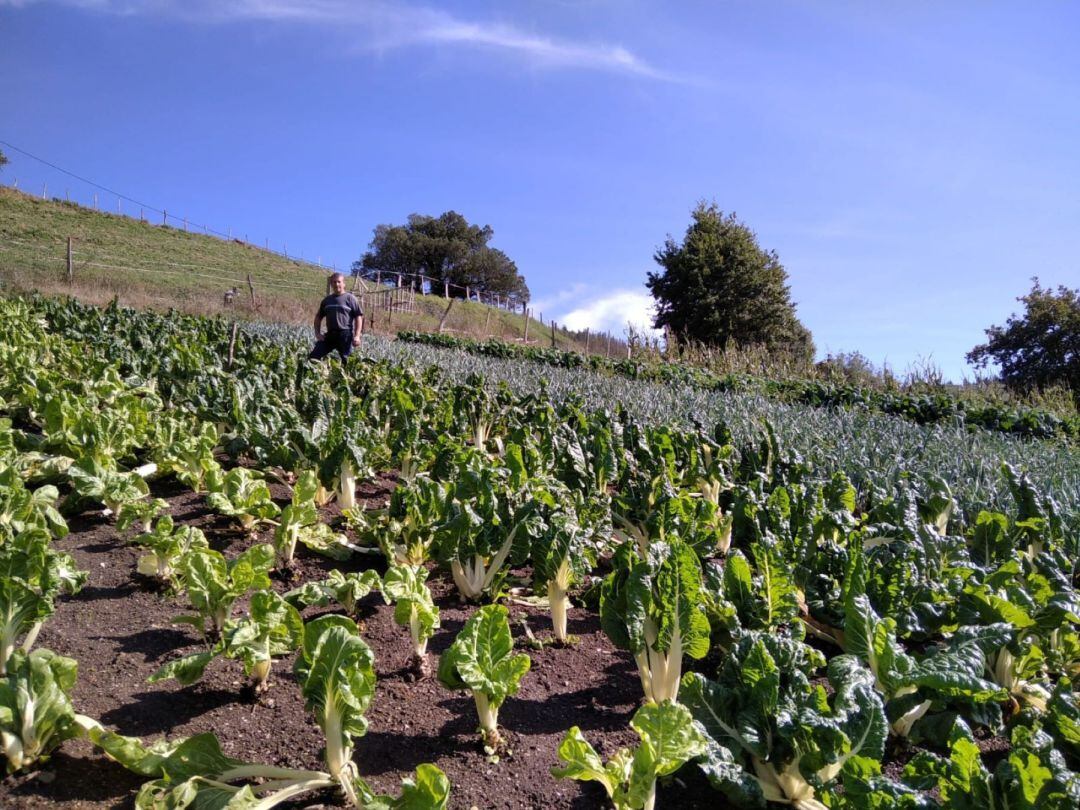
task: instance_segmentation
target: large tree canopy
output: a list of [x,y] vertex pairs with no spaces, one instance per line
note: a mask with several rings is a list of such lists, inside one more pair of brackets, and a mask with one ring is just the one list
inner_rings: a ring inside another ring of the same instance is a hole
[[740,348],[755,345],[809,359],[814,355],[811,334],[797,319],[787,284],[787,275],[775,251],[765,251],[758,244],[756,235],[732,214],[726,215],[713,204],[700,203],[692,212],[692,221],[681,244],[669,237],[654,258],[663,271],[648,274],[647,285],[656,301],[655,327],[667,327],[678,340],[692,340],[725,348]]
[[1031,292],[1017,299],[1026,307],[1023,316],[1010,315],[1004,327],[992,326],[986,330],[988,341],[967,353],[967,361],[979,367],[986,367],[991,361],[1000,368],[1002,382],[1011,389],[1024,392],[1060,384],[1070,388],[1075,402],[1080,406],[1080,291],[1059,286],[1056,292],[1042,288],[1036,277]]
[[421,275],[433,280],[439,285],[449,282],[452,296],[464,297],[466,285],[472,290],[510,297],[522,301],[529,300],[528,287],[511,259],[503,251],[487,246],[494,233],[491,227],[470,224],[462,215],[450,210],[438,217],[412,214],[405,225],[380,225],[376,227],[368,250],[352,267],[354,273],[370,279],[400,274],[406,277],[406,283],[417,283],[415,278]]

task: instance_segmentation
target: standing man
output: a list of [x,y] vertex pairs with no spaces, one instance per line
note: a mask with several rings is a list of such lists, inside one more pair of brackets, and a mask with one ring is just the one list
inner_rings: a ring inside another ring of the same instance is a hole
[[[314,320],[315,346],[309,355],[309,359],[322,359],[335,349],[343,360],[348,357],[354,347],[359,347],[363,325],[363,313],[358,299],[351,293],[345,291],[345,279],[342,273],[334,273],[330,278],[330,284],[333,291],[322,300]],[[322,320],[326,318],[326,333],[322,332]]]

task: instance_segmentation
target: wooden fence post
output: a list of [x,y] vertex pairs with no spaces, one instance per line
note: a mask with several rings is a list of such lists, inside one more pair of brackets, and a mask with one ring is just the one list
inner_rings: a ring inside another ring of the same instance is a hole
[[586,328],[585,340],[586,338],[585,346],[585,354],[588,355],[590,347],[590,329]]
[[43,185],[42,195],[42,199],[46,199],[47,195],[47,183],[46,181]]
[[249,287],[251,302],[253,308],[257,308],[256,305],[255,290],[251,278],[250,271],[247,275],[247,283]]
[[556,323],[553,319],[551,322],[551,347],[554,348],[556,347]]
[[484,334],[485,338],[490,336],[490,330],[491,308],[487,306],[486,311],[486,317],[485,321]]
[[606,357],[610,359],[612,336],[610,332],[607,333]]
[[163,210],[163,225],[167,225],[167,210]]
[[523,343],[527,345],[528,343],[528,336],[529,332],[530,318],[527,308],[525,312],[525,321]]
[[69,236],[67,239],[67,278],[69,285],[73,280],[73,239]]
[[449,298],[449,282],[448,280],[444,280],[444,298]]
[[449,299],[449,302],[440,320],[438,330],[438,334],[443,334],[446,321],[456,299]]

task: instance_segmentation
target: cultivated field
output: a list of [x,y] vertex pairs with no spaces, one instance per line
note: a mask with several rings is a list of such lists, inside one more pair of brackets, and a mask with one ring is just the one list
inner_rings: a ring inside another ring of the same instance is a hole
[[348,365],[306,363],[307,334],[256,325],[234,333],[229,322],[33,298],[0,301],[0,608],[6,620],[0,638],[0,730],[10,775],[0,786],[3,807],[259,807],[341,803],[372,807],[801,807],[1075,807],[1080,801],[1080,706],[1070,684],[1080,672],[1080,596],[1077,592],[1080,456],[1067,439],[1030,440],[952,420],[922,424],[869,407],[812,407],[757,393],[623,375],[369,337]]

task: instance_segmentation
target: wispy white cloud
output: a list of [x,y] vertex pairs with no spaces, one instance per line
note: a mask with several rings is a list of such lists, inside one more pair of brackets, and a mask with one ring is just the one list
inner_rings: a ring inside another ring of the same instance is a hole
[[602,42],[560,39],[527,32],[510,24],[460,19],[440,9],[374,0],[363,2],[348,0],[235,0],[231,2],[216,0],[0,0],[0,6],[20,7],[38,4],[54,4],[121,16],[137,15],[178,18],[193,23],[219,23],[257,21],[285,24],[302,23],[347,29],[361,37],[360,45],[380,50],[434,43],[510,54],[538,67],[605,71],[664,81],[682,82],[687,80],[658,69],[621,45]]
[[581,330],[587,328],[595,332],[609,332],[616,335],[622,335],[630,323],[637,331],[645,331],[653,335],[659,335],[659,331],[652,329],[652,320],[654,313],[654,303],[652,297],[646,293],[635,290],[620,289],[610,291],[588,300],[582,301],[580,294],[575,296],[580,303],[572,309],[561,314],[555,313],[554,318],[558,323],[572,330]]

